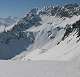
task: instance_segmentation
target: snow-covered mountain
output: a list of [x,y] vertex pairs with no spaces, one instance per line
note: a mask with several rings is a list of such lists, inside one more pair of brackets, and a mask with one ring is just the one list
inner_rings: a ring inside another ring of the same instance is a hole
[[50,17],[46,16],[46,17],[44,16],[42,20],[45,20],[43,25],[36,27],[32,27],[27,30],[28,31],[33,32],[35,36],[35,40],[34,40],[33,44],[30,45],[29,49],[25,51],[19,55],[12,59],[15,60],[13,59],[26,60],[69,60],[73,58],[72,56],[77,57],[75,56],[79,55],[79,49],[80,47],[79,42],[80,44],[79,39],[78,35],[79,36],[78,28],[73,28],[74,24],[78,25],[77,24],[78,21],[79,23],[79,20],[80,16],[74,16],[71,18],[67,18],[64,20],[61,18],[52,17],[52,16]]
[[44,8],[40,10],[36,8],[33,9],[22,18],[10,29],[6,31],[0,33],[0,59],[4,59],[19,60],[25,61],[24,60],[28,61],[26,60],[70,60],[74,58],[80,54],[79,50],[80,48],[80,25],[80,6],[76,4],[66,4],[68,5],[60,6],[49,6]]
[[12,17],[10,16],[6,18],[0,18],[0,32],[4,32],[3,31],[8,29],[8,28],[12,27],[13,24],[17,22],[16,21],[19,19],[16,17]]

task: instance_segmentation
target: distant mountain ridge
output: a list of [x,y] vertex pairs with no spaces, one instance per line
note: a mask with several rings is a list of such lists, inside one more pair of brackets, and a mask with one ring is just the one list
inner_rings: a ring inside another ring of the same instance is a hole
[[67,4],[63,6],[47,6],[42,10],[38,13],[40,14],[43,15],[47,14],[46,15],[56,16],[63,17],[72,17],[74,15],[80,15],[80,6],[76,3],[72,4]]
[[3,25],[8,26],[14,24],[17,20],[19,18],[15,17],[12,17],[10,16],[6,18],[0,18],[0,26]]
[[0,32],[3,32],[6,28],[11,26],[15,23],[17,23],[15,22],[19,19],[16,17],[11,17],[11,16],[4,18],[0,18],[0,29],[1,27]]

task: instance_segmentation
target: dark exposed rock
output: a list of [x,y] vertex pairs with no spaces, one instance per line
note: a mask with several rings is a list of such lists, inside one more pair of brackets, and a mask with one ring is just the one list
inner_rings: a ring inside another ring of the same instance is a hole
[[69,34],[76,30],[77,34],[77,37],[80,37],[80,20],[75,23],[71,25],[67,25],[65,29],[66,29],[66,31],[63,38],[61,39],[63,40],[69,36]]

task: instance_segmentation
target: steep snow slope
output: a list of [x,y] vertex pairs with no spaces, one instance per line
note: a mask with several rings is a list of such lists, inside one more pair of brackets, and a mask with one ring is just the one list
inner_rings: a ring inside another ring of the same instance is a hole
[[46,45],[41,48],[37,48],[33,50],[30,54],[25,56],[23,59],[24,60],[30,59],[31,60],[64,60],[64,61],[73,59],[74,58],[78,55],[80,54],[79,49],[80,51],[80,42],[78,43],[76,43],[77,39],[76,40],[76,36],[72,36],[74,35],[73,33],[71,38],[71,36],[66,39],[66,40],[62,42],[58,45],[54,46],[53,44],[55,43],[51,41],[52,42],[50,42]]
[[73,24],[80,19],[80,16],[74,16],[70,18],[66,18],[65,21],[63,18],[59,18],[52,16],[42,16],[44,17],[40,17],[42,18],[42,22],[41,23],[42,25],[35,27],[35,26],[28,29],[26,30],[32,32],[35,34],[35,40],[34,42],[30,47],[28,51],[27,49],[28,53],[25,51],[19,55],[12,59],[12,60],[16,60],[14,59],[19,60],[70,60],[75,57],[79,54],[79,50],[78,48],[76,52],[76,48],[77,46],[80,47],[79,44],[80,43],[77,43],[78,38],[77,37],[77,31],[73,31],[66,39],[62,41],[63,38],[66,31],[65,26],[66,28],[67,23],[69,25]]

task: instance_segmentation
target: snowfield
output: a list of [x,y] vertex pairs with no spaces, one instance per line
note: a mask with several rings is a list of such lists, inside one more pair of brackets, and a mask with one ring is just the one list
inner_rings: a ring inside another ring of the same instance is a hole
[[0,77],[80,77],[80,65],[79,67],[80,61],[72,61],[74,62],[70,61],[72,62],[58,61],[35,61],[21,62],[10,62],[6,61],[8,62],[4,61],[0,61]]

